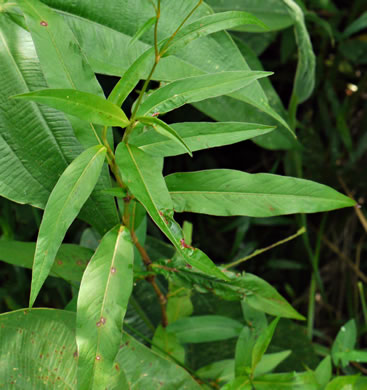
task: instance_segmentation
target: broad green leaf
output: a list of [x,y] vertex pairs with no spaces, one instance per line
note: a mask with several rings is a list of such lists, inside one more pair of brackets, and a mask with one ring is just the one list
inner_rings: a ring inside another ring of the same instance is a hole
[[[179,135],[185,142],[192,151],[227,145],[246,140],[271,132],[276,128],[270,126],[241,122],[184,122],[184,123],[169,124]],[[152,130],[147,131],[136,135],[134,131],[129,139],[129,142],[150,154],[163,157],[179,155],[184,153],[183,148],[173,141],[166,138]]]
[[189,103],[197,102],[202,100],[228,94],[246,86],[260,78],[269,76],[273,72],[251,71],[231,71],[192,77],[174,81],[160,88],[148,96],[140,106],[137,113],[138,117],[156,113],[166,113]]
[[251,369],[253,374],[257,366],[261,360],[267,349],[270,343],[274,333],[276,327],[279,321],[279,317],[270,323],[270,324],[259,336],[252,350]]
[[185,359],[185,350],[183,346],[179,343],[177,338],[175,334],[171,332],[166,328],[163,328],[162,325],[159,325],[156,330],[152,342],[152,350],[156,352],[159,355],[166,359],[170,357],[174,358],[176,362],[184,363]]
[[157,118],[153,117],[139,117],[135,119],[142,123],[151,127],[159,134],[160,134],[166,138],[170,138],[172,140],[188,153],[192,158],[192,153],[190,149],[182,137],[170,126],[161,120]]
[[251,375],[252,353],[256,340],[254,331],[250,327],[245,326],[242,330],[239,336],[236,344],[235,359],[235,376],[237,377]]
[[132,193],[145,208],[153,220],[161,230],[165,234],[188,263],[205,273],[227,281],[227,278],[203,252],[196,248],[188,247],[185,244],[182,231],[172,218],[172,202],[163,177],[161,171],[161,160],[151,156],[132,145],[128,145],[122,142],[116,149],[116,161],[124,181],[127,185]]
[[[96,0],[90,0],[87,8],[70,0],[46,0],[48,4],[64,15],[96,72],[122,76],[128,68],[139,55],[152,46],[153,38],[150,34],[146,34],[142,37],[143,41],[137,41],[133,51],[129,49],[129,43],[139,26],[152,16],[152,8],[146,6],[146,0],[124,0],[122,6],[120,0],[111,0],[101,8],[101,4]],[[247,63],[228,34],[224,32],[217,33],[194,41],[178,52],[176,56],[170,56],[161,60],[154,75],[154,79],[159,80],[170,81],[206,73],[212,73],[235,70],[236,71],[249,70]],[[197,0],[187,0],[184,5],[178,2],[172,2],[169,7],[162,7],[162,11],[158,29],[159,39],[164,39],[175,30],[182,20],[182,15],[187,13],[197,4]],[[254,107],[281,122],[287,128],[286,122],[267,104],[267,99],[256,80],[251,86],[241,90],[238,95],[243,101],[241,111],[254,110]],[[190,22],[214,13],[204,2],[190,19]],[[145,69],[145,78],[149,73],[151,65]],[[153,65],[153,55],[151,59]]]
[[78,367],[78,389],[101,389],[107,387],[115,358],[119,350],[119,345],[121,338],[122,326],[133,284],[133,247],[129,231],[124,226],[116,226],[105,235],[90,262],[83,276],[80,288],[77,307],[76,338],[79,356]]
[[29,100],[55,108],[68,114],[90,122],[108,126],[117,126],[124,127],[128,126],[129,121],[123,111],[116,105],[104,99],[99,96],[73,89],[45,89],[14,96],[12,98]]
[[[279,30],[287,28],[293,24],[293,20],[289,15],[286,6],[281,1],[275,0],[260,1],[256,0],[207,0],[206,2],[217,12],[221,12],[229,10],[245,10],[258,18],[271,30]],[[254,28],[248,28],[246,25],[245,29],[241,27],[237,30],[246,31],[260,31]]]
[[256,377],[269,373],[272,371],[292,353],[290,349],[285,351],[269,354],[265,354],[260,361],[257,366],[255,370],[254,375]]
[[180,212],[186,211],[214,215],[226,216],[241,215],[256,217],[267,217],[284,214],[317,212],[352,206],[356,203],[353,200],[324,185],[307,180],[270,174],[249,174],[244,172],[224,169],[202,171],[172,174],[166,177],[166,183],[174,204],[175,211]]
[[294,27],[296,40],[298,48],[298,63],[293,87],[292,98],[294,98],[297,104],[300,104],[309,98],[313,91],[315,83],[315,72],[316,64],[315,55],[313,51],[312,45],[306,26],[302,9],[299,6],[294,0],[282,0],[284,4],[288,7],[289,15],[294,21]]
[[329,382],[332,376],[332,365],[331,358],[330,356],[326,356],[318,365],[315,371],[315,375],[316,379],[319,384],[321,389],[325,389],[326,386]]
[[[73,33],[61,15],[59,15],[38,0],[21,0],[17,2],[24,13],[26,23],[32,36],[46,81],[49,88],[75,89],[104,97],[103,91],[97,80],[93,71],[90,66]],[[75,116],[69,118],[74,130],[76,136],[85,148],[98,144],[98,139],[101,134],[101,129],[95,126],[91,123],[86,123]],[[109,135],[110,145],[113,137]]]
[[[88,262],[93,255],[93,251],[84,247],[72,244],[63,244],[60,247],[55,257],[55,261],[50,271],[50,275],[53,276],[60,277],[66,280],[79,282],[81,279]],[[36,245],[34,242],[26,242],[14,241],[0,240],[0,260],[1,260],[14,265],[28,268],[32,268]]]
[[[0,60],[2,67],[0,74],[0,87],[1,91],[0,110],[0,164],[2,168],[0,172],[0,195],[21,204],[30,204],[39,208],[44,208],[48,198],[59,177],[66,168],[83,150],[80,144],[75,137],[72,128],[62,113],[45,106],[39,106],[31,102],[7,99],[12,95],[48,87],[41,72],[39,61],[30,34],[9,20],[6,15],[0,13]],[[107,167],[105,167],[95,190],[81,211],[79,217],[93,226],[102,233],[118,222],[118,218],[112,198],[103,196],[100,191],[111,186]]]
[[234,379],[234,364],[235,364],[233,359],[227,359],[225,360],[220,360],[205,366],[197,370],[195,374],[200,378],[205,379],[217,380],[220,384],[222,382],[226,383]]
[[33,266],[32,280],[30,300],[30,306],[31,308],[54,262],[56,254],[60,246],[68,228],[77,216],[81,208],[88,198],[93,190],[99,177],[104,161],[106,153],[106,148],[101,146],[95,146],[86,150],[72,162],[60,177],[50,196],[46,206],[38,236]]
[[174,363],[167,359],[163,358],[134,339],[130,336],[124,333],[122,343],[116,361],[119,367],[125,372],[129,385],[129,390],[155,389],[164,390],[200,390],[201,386],[194,380],[188,372]]
[[240,322],[227,317],[215,315],[208,315],[206,316],[195,316],[182,318],[173,323],[168,325],[167,330],[175,334],[181,343],[196,343],[209,342],[228,339],[238,337],[244,325],[240,323]]
[[340,376],[334,379],[326,386],[325,390],[352,390],[356,387],[354,387],[358,379],[358,375],[350,375],[348,376]]
[[267,26],[260,20],[253,15],[247,12],[235,11],[224,12],[205,16],[182,28],[169,45],[167,50],[164,53],[165,56],[174,54],[192,41],[202,37],[219,31],[233,28],[243,26],[242,28],[248,28],[252,29],[256,26],[257,31],[262,31],[267,30]]
[[364,13],[355,20],[344,30],[343,35],[342,33],[343,38],[346,38],[366,28],[367,26],[367,11],[364,12]]
[[357,339],[357,330],[355,320],[351,319],[344,325],[340,329],[336,337],[332,346],[331,353],[332,358],[333,362],[336,366],[341,362],[343,367],[345,367],[349,361],[341,360],[337,354],[340,352],[347,352],[353,350],[355,346]]
[[4,389],[41,390],[51,390],[65,388],[69,390],[76,390],[77,349],[75,343],[75,313],[60,310],[48,309],[23,309],[0,315],[0,388]]

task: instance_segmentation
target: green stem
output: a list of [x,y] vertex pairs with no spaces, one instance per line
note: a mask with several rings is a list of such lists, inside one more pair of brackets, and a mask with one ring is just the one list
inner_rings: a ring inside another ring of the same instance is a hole
[[312,340],[314,324],[315,312],[315,304],[316,288],[316,284],[315,273],[313,273],[311,279],[309,297],[308,311],[307,322],[307,335],[310,340]]
[[306,231],[305,227],[301,227],[295,234],[290,236],[285,239],[279,241],[265,248],[255,250],[252,254],[243,258],[242,258],[224,266],[224,269],[232,268],[233,267],[252,258],[265,252],[276,247],[285,243],[305,233]]

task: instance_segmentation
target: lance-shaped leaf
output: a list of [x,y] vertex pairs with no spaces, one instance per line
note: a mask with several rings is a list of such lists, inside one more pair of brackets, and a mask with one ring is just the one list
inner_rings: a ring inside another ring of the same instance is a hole
[[107,387],[115,358],[119,349],[120,342],[122,335],[122,325],[133,284],[133,265],[134,251],[128,228],[121,226],[116,226],[105,235],[90,262],[83,276],[78,298],[77,311],[77,328],[76,337],[79,355],[78,372],[78,389],[103,389]]
[[[143,6],[137,6],[136,0],[125,0],[125,7],[120,7],[119,0],[111,0],[102,7],[100,3],[94,1],[89,3],[88,8],[73,0],[44,0],[50,6],[65,17],[78,39],[83,50],[86,54],[96,73],[101,73],[122,76],[136,58],[144,51],[152,47],[152,40],[146,35],[134,45],[134,50],[128,50],[130,40],[137,30],[137,21],[145,21],[152,17],[152,8]],[[246,59],[241,54],[229,34],[225,32],[218,32],[191,42],[189,46],[178,51],[176,55],[162,58],[153,76],[155,80],[170,81],[205,73],[214,73],[233,70],[249,70]],[[240,111],[254,113],[258,110],[264,114],[265,119],[269,115],[289,129],[287,123],[267,104],[268,100],[257,81],[250,86],[241,90],[236,97],[242,100],[238,102]],[[193,0],[189,0],[183,5],[179,2],[171,2],[169,7],[163,8],[159,24],[159,32],[162,37],[169,36],[182,21],[181,17],[183,13],[187,13],[198,3]],[[215,12],[204,2],[196,11],[190,20],[207,16]],[[146,78],[154,62],[154,53],[151,57],[151,64],[145,69],[146,73],[142,78]],[[262,14],[257,16],[268,25],[269,19],[265,21]],[[270,20],[274,20],[274,15],[270,14]],[[251,121],[258,122],[254,117]]]
[[159,134],[174,141],[177,144],[181,146],[181,149],[184,149],[192,158],[192,153],[190,149],[186,143],[178,133],[170,126],[161,120],[157,118],[153,117],[139,117],[135,119],[142,123],[150,126]]
[[[63,244],[60,247],[56,255],[54,263],[50,271],[50,275],[62,278],[69,281],[80,281],[88,262],[94,253],[91,249],[73,244]],[[33,262],[36,246],[36,242],[27,242],[4,240],[0,240],[0,260],[14,265],[31,269]]]
[[[225,12],[227,13],[217,14],[206,16],[183,28],[175,37],[165,52],[165,56],[171,55],[179,49],[185,46],[195,39],[226,29],[235,27],[246,24],[256,24],[264,28],[264,24],[255,17],[245,12]],[[140,55],[128,69],[112,91],[108,99],[120,106],[128,95],[135,87],[141,78],[145,77],[149,72],[154,62],[154,47],[148,49]],[[138,30],[132,39],[134,41],[153,23],[155,22],[156,18],[151,18]],[[159,48],[163,46],[167,43],[167,38],[158,44]],[[171,66],[177,67],[176,63]]]
[[166,177],[166,182],[174,203],[174,209],[179,212],[186,211],[220,216],[243,215],[255,217],[266,217],[285,214],[319,212],[352,206],[356,203],[348,197],[325,185],[307,180],[270,174],[251,174],[233,170],[220,169],[183,173],[176,173]]
[[165,234],[188,263],[205,273],[221,279],[228,279],[203,252],[196,248],[189,247],[185,243],[182,231],[172,218],[172,202],[162,175],[160,159],[155,158],[140,150],[132,145],[128,145],[122,142],[117,148],[116,153],[116,161],[120,169],[122,177],[131,192],[143,205],[153,220],[161,230]]
[[129,122],[124,112],[116,105],[96,95],[72,89],[46,89],[13,96],[13,98],[19,99],[30,100],[39,103],[44,104],[89,122],[100,124],[106,126],[117,126],[124,127],[128,126]]
[[254,346],[252,352],[252,357],[251,368],[253,374],[257,366],[261,360],[267,349],[270,343],[274,333],[276,327],[279,321],[279,318],[276,318],[276,319],[272,321],[270,325],[261,333]]
[[[183,123],[169,124],[185,142],[192,151],[194,151],[221,146],[228,145],[250,139],[273,131],[275,127],[252,123],[236,122],[185,122]],[[152,130],[149,130],[140,134],[132,133],[128,141],[142,150],[150,154],[163,157],[179,155],[184,153],[183,148],[173,141],[163,136]]]
[[129,44],[131,47],[137,41],[139,40],[142,35],[146,32],[156,23],[157,19],[157,17],[155,16],[146,21],[138,30],[134,35],[131,40]]
[[[38,0],[19,0],[18,3],[24,13],[25,21],[30,32],[41,64],[42,70],[49,88],[60,88],[75,89],[104,97],[103,91],[97,80],[93,71],[79,43],[62,15],[58,14],[53,10]],[[74,116],[67,117],[71,123],[77,138],[85,148],[98,144],[98,137],[101,136],[102,128],[91,123],[88,123]],[[108,134],[110,145],[112,140],[112,134]]]
[[267,26],[256,17],[250,13],[238,11],[228,11],[207,16],[200,18],[194,22],[186,26],[182,29],[179,32],[168,46],[168,50],[165,51],[164,55],[171,55],[181,49],[195,39],[223,30],[248,25],[257,26],[257,31],[266,30]]
[[[47,88],[30,34],[25,30],[9,20],[5,14],[0,13],[0,61],[3,70],[0,74],[0,87],[3,98],[0,103],[0,167],[0,195],[22,204],[31,204],[40,208],[44,208],[51,192],[62,173],[71,162],[84,150],[74,135],[70,124],[65,118],[64,114],[46,106],[39,106],[32,102],[7,99],[10,95],[27,92],[35,88]],[[95,227],[101,233],[107,231],[118,222],[118,217],[112,197],[101,196],[101,189],[110,187],[107,165],[95,189],[81,211],[79,217]]]
[[68,228],[77,216],[81,208],[88,198],[93,190],[98,180],[105,159],[106,151],[105,147],[98,145],[90,148],[85,151],[70,164],[59,179],[50,196],[46,206],[38,236],[33,266],[32,280],[30,300],[30,306],[31,308],[44,281],[49,273],[54,261],[57,252],[60,246]]
[[231,93],[248,85],[260,78],[266,77],[272,74],[272,72],[254,71],[230,71],[191,77],[175,81],[157,90],[147,97],[138,109],[137,116],[144,116],[155,113],[165,113],[171,111],[184,105],[184,104],[196,102],[215,97]]

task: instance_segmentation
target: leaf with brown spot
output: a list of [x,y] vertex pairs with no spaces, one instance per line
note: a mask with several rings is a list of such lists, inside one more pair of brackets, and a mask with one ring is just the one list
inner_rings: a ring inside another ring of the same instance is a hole
[[[119,349],[123,320],[132,289],[133,279],[133,261],[134,251],[129,232],[127,228],[122,226],[116,226],[103,237],[82,278],[78,299],[77,310],[77,321],[76,338],[79,352],[78,371],[78,389],[99,390],[106,387],[110,388],[110,381],[116,380],[118,384],[122,377],[111,379],[111,375],[116,372],[114,360]],[[117,271],[115,273],[111,272],[112,267]]]

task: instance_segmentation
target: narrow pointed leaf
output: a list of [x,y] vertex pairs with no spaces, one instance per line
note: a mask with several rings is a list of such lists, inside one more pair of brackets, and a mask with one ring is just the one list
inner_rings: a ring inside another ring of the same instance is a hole
[[223,169],[182,173],[176,173],[166,177],[166,182],[174,203],[174,209],[179,212],[185,211],[215,215],[227,216],[236,215],[243,215],[255,217],[266,217],[285,214],[318,212],[353,206],[355,202],[347,196],[341,194],[328,186],[307,180],[270,174],[250,174],[243,172]]
[[175,81],[157,90],[147,97],[138,109],[137,116],[144,116],[155,113],[166,113],[182,106],[187,103],[191,103],[231,93],[248,85],[260,78],[269,76],[273,72],[251,71],[229,71],[187,78]]
[[256,17],[253,15],[246,12],[236,11],[228,11],[207,16],[200,18],[194,22],[184,27],[175,37],[170,44],[165,54],[167,56],[175,53],[181,49],[192,41],[199,38],[222,30],[229,29],[241,26],[257,26],[257,30],[267,30],[267,26]]
[[100,124],[106,126],[116,126],[125,127],[130,123],[123,111],[116,105],[96,95],[72,89],[45,89],[24,94],[13,96],[13,98],[19,99],[30,100],[39,103],[44,104],[89,122]]
[[132,193],[143,205],[153,220],[161,230],[174,245],[187,262],[203,272],[221,279],[228,280],[228,279],[203,252],[196,248],[189,247],[185,244],[182,231],[172,218],[172,202],[162,175],[160,160],[149,155],[132,145],[128,145],[124,143],[120,143],[116,151],[116,161],[119,167],[123,179]]
[[104,161],[106,153],[106,148],[101,146],[95,146],[88,149],[75,159],[62,174],[52,192],[47,203],[40,228],[38,236],[33,266],[32,281],[30,300],[30,306],[31,308],[54,262],[56,254],[60,246],[68,228],[77,216],[81,208],[88,198],[93,190],[98,180]]
[[108,97],[108,100],[120,107],[127,97],[134,89],[138,83],[143,77],[147,75],[150,69],[154,63],[154,47],[152,47],[143,52],[126,71],[123,75],[119,81],[115,86]]
[[[88,9],[73,0],[44,0],[50,6],[65,17],[78,39],[82,48],[96,72],[120,76],[124,74],[134,60],[142,53],[152,47],[152,40],[143,39],[136,42],[136,51],[128,51],[130,39],[138,29],[135,24],[137,20],[145,21],[153,15],[150,7],[138,7],[135,0],[126,0],[126,7],[120,7],[120,0],[111,0],[102,7],[101,3],[94,1],[89,3]],[[178,51],[177,55],[162,58],[154,75],[155,80],[170,81],[205,73],[215,73],[225,71],[250,70],[247,62],[238,49],[229,34],[223,31],[207,36],[203,36],[198,40],[192,41],[189,46]],[[241,90],[236,96],[242,100],[239,104],[241,112],[251,111],[252,114],[258,110],[274,119],[290,130],[286,121],[265,102],[269,101],[256,80],[252,85]],[[164,37],[169,36],[177,27],[182,20],[181,16],[184,11],[180,2],[171,2],[162,14],[159,23],[159,30]],[[196,11],[192,18],[201,18],[215,13],[208,5],[204,3]],[[265,20],[263,14],[256,15],[266,24],[270,24],[274,19],[272,11],[265,10],[269,19]],[[146,78],[154,61],[154,54],[150,56],[151,64],[145,69],[145,73],[141,78]],[[187,14],[196,3],[192,1],[184,4]],[[287,10],[284,6],[287,17],[293,23],[287,14]],[[258,118],[250,121],[259,122]]]
[[[274,127],[258,124],[239,122],[185,122],[183,123],[169,124],[184,141],[192,151],[227,145],[246,140],[269,133],[275,129]],[[152,130],[149,130],[138,135],[133,132],[129,140],[129,142],[150,154],[163,157],[179,155],[184,153],[184,149],[175,142]]]
[[[28,92],[36,88],[48,88],[41,70],[39,60],[30,34],[8,19],[7,15],[0,13],[0,61],[2,68],[0,75],[0,86],[2,97],[0,104],[0,153],[0,195],[18,203],[31,205],[44,209],[50,194],[58,179],[69,164],[84,150],[76,138],[70,124],[62,113],[43,105],[39,106],[32,102],[9,99],[10,95]],[[118,222],[118,218],[113,199],[108,197],[102,197],[100,191],[104,188],[110,187],[107,166],[104,171],[94,191],[80,213],[79,217],[90,224],[102,233],[108,230]]]
[[[55,261],[50,271],[50,275],[53,276],[60,277],[68,281],[74,281],[79,282],[81,279],[88,262],[94,253],[91,249],[73,244],[63,244],[60,247],[55,257]],[[36,246],[36,242],[24,242],[16,241],[0,240],[0,260],[14,265],[32,269]]]
[[113,364],[118,351],[122,334],[122,326],[133,284],[133,260],[134,252],[128,229],[122,226],[116,226],[105,235],[90,262],[83,276],[78,298],[77,311],[77,328],[76,337],[79,355],[78,372],[78,389],[102,389],[106,388],[110,380],[109,376],[113,369]]
[[236,343],[235,356],[234,372],[236,377],[250,375],[251,371],[252,353],[256,340],[255,333],[253,329],[247,326],[244,326],[240,334]]
[[280,318],[278,317],[270,323],[270,325],[261,333],[254,346],[252,352],[252,357],[251,368],[253,374],[257,366],[261,360],[267,349],[270,343],[274,333],[276,327],[278,323]]
[[271,372],[282,362],[289,356],[290,356],[292,352],[291,350],[287,350],[285,351],[268,354],[263,355],[263,356],[256,368],[254,374],[255,377],[261,376]]
[[[103,91],[91,67],[74,34],[64,19],[63,15],[58,14],[53,10],[38,0],[18,0],[18,4],[24,13],[25,20],[32,37],[42,68],[43,73],[47,82],[49,88],[58,88],[75,89],[104,97]],[[85,148],[98,144],[98,138],[101,136],[102,128],[91,123],[88,123],[74,116],[67,117],[71,123],[77,138]],[[108,134],[111,145],[112,138],[112,134]]]
[[139,40],[141,36],[145,33],[156,23],[157,19],[157,17],[155,16],[146,21],[138,30],[132,38],[129,44],[131,46],[137,41]]
[[[262,27],[266,27],[259,19],[245,12],[228,12],[220,14],[216,14],[204,17],[185,27],[176,35],[174,39],[170,44],[168,50],[165,52],[165,56],[171,55],[175,52],[195,39],[226,29],[246,24],[255,24]],[[141,78],[148,74],[153,64],[154,52],[154,48],[150,48],[143,53],[128,69],[112,91],[108,99],[120,106],[128,95],[135,87]],[[149,26],[155,22],[156,18],[150,18],[136,33],[132,39],[136,41]],[[165,44],[167,40],[160,41],[158,45],[160,48]]]
[[192,158],[192,153],[190,149],[186,143],[178,133],[170,126],[161,120],[157,118],[153,117],[139,117],[135,119],[142,123],[150,126],[159,134],[174,141],[177,144],[181,146],[181,149],[184,149]]

